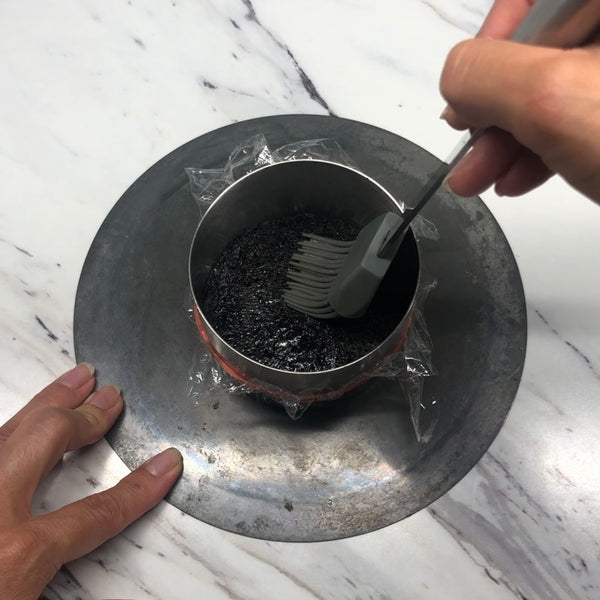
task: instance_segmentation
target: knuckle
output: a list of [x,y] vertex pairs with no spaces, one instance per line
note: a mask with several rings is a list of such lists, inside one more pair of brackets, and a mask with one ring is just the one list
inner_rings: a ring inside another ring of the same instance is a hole
[[72,427],[72,420],[68,410],[55,407],[45,406],[47,407],[41,407],[28,415],[26,419],[27,424],[34,430],[40,430],[47,437],[53,439],[64,440],[69,434]]
[[40,590],[47,581],[51,579],[61,566],[57,546],[42,528],[22,524],[15,527],[2,530],[2,544],[0,544],[0,586],[10,589],[26,591],[24,585],[28,590],[33,585],[40,584]]
[[39,558],[47,552],[48,543],[36,529],[21,525],[14,528],[4,529],[2,532],[2,543],[0,547],[0,564],[5,565],[21,565],[36,562]]
[[75,390],[62,385],[57,385],[55,381],[49,385],[34,396],[30,402],[30,405],[35,408],[46,406],[54,406],[58,407],[62,406],[67,402],[70,404],[75,401],[76,395]]
[[39,545],[38,537],[30,530],[26,528],[20,527],[19,528],[4,530],[2,532],[2,541],[1,550],[2,564],[12,563],[21,561],[33,555],[38,551]]
[[440,90],[443,96],[451,103],[457,101],[462,87],[462,82],[466,76],[470,62],[471,50],[473,44],[473,40],[467,40],[459,43],[452,48],[448,54],[442,72],[440,80]]
[[74,411],[85,419],[88,428],[94,431],[103,432],[106,423],[105,416],[103,411],[93,406],[84,404]]
[[74,449],[83,443],[87,444],[97,440],[103,435],[107,427],[107,422],[103,411],[87,405],[83,405],[76,409],[71,409],[48,406],[38,408],[30,413],[24,418],[22,426],[33,439],[41,440],[53,448],[64,448],[65,451]]
[[459,66],[463,60],[466,54],[469,54],[471,49],[473,45],[474,40],[464,40],[456,44],[450,51],[448,55],[448,61],[451,67],[455,67]]
[[128,510],[127,503],[118,497],[108,491],[87,497],[85,501],[88,517],[100,527],[105,528],[111,528],[110,526],[127,522]]

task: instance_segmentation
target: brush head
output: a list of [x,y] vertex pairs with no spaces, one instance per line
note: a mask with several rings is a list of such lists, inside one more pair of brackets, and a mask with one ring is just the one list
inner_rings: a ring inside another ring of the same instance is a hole
[[311,234],[305,234],[299,244],[297,252],[293,255],[288,272],[288,284],[283,298],[289,306],[316,318],[325,319],[339,317],[356,318],[365,314],[403,239],[402,235],[395,241],[392,248],[386,247],[385,256],[380,256],[380,250],[385,243],[398,229],[403,220],[401,216],[390,212],[377,217],[364,227],[354,241],[343,242]]
[[351,241],[339,241],[313,234],[303,234],[303,239],[299,242],[297,251],[292,257],[287,274],[287,288],[284,292],[284,301],[294,309],[314,317],[324,319],[333,318],[339,316],[329,300],[329,293],[334,282],[345,262],[355,242]]

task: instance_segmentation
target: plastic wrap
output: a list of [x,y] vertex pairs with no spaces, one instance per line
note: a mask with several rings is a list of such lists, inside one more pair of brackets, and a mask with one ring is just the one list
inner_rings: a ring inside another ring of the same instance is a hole
[[[245,380],[232,376],[214,355],[205,340],[199,335],[189,374],[188,391],[190,400],[196,404],[202,403],[216,391],[259,395],[282,406],[293,420],[300,418],[311,404],[335,399],[370,378],[379,377],[397,382],[403,392],[404,401],[408,403],[412,422],[417,439],[421,442],[428,441],[436,425],[438,412],[437,399],[430,394],[425,398],[423,392],[424,378],[435,374],[431,358],[432,349],[431,340],[421,310],[429,292],[435,285],[435,281],[427,281],[422,272],[421,281],[411,311],[410,322],[400,349],[389,356],[374,372],[361,376],[360,380],[348,382],[343,389],[322,390],[316,395],[309,390],[299,394],[292,394],[261,381]],[[242,176],[266,165],[293,160],[322,159],[361,170],[335,140],[327,138],[297,142],[272,150],[264,136],[260,133],[233,149],[222,169],[186,168],[192,194],[202,215],[220,193]],[[413,223],[412,229],[416,236],[437,240],[437,230],[434,224],[419,216]],[[194,302],[190,291],[186,300],[186,307],[192,323],[194,323]]]

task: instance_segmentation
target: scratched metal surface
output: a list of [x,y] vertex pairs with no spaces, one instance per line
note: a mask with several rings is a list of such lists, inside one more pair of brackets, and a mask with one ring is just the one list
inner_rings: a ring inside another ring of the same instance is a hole
[[439,227],[439,241],[421,241],[423,269],[439,283],[425,304],[425,318],[433,341],[433,358],[438,374],[425,381],[424,398],[438,400],[439,421],[429,444],[418,444],[412,429],[408,407],[396,382],[376,379],[327,406],[309,410],[299,421],[293,421],[281,410],[252,397],[224,392],[207,394],[195,404],[188,396],[188,376],[199,338],[186,313],[187,261],[189,247],[198,219],[197,208],[188,190],[184,166],[220,167],[235,144],[262,131],[273,147],[298,140],[326,137],[336,139],[360,168],[399,198],[408,198],[440,161],[407,140],[383,130],[357,122],[325,116],[293,115],[265,118],[237,123],[201,136],[169,154],[140,177],[124,194],[105,220],[92,245],[83,268],[76,297],[74,331],[77,358],[97,365],[99,384],[116,381],[123,387],[126,404],[124,415],[107,437],[117,453],[132,469],[157,450],[174,445],[184,453],[185,473],[168,498],[170,502],[185,512],[218,527],[249,536],[273,540],[308,541],[335,539],[375,530],[402,519],[428,505],[458,482],[479,460],[500,430],[518,388],[526,349],[526,319],[523,289],[513,254],[496,221],[479,198],[459,199],[441,190],[423,213]]

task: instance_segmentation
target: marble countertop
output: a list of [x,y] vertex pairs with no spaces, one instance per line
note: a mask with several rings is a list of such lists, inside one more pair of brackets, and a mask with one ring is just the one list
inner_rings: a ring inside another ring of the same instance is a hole
[[[446,53],[455,43],[475,33],[491,1],[386,0],[176,0],[168,1],[66,0],[62,3],[4,2],[0,8],[0,71],[3,88],[0,98],[0,276],[2,280],[0,370],[0,417],[4,420],[50,380],[73,365],[73,304],[80,271],[90,244],[105,216],[127,187],[152,164],[184,142],[223,125],[253,117],[291,113],[329,114],[367,122],[408,138],[443,159],[459,138],[438,117],[444,105],[436,84]],[[499,198],[489,191],[482,197],[501,225],[516,255],[527,297],[528,347],[523,379],[508,420],[486,455],[458,485],[428,508],[399,523],[376,532],[345,540],[308,544],[272,543],[227,533],[189,517],[165,502],[99,550],[65,567],[44,593],[48,600],[85,598],[220,599],[432,598],[545,599],[600,598],[600,401],[600,210],[557,178],[520,199]],[[91,448],[71,454],[45,481],[36,497],[35,511],[50,510],[116,482],[129,471],[104,440]]]

